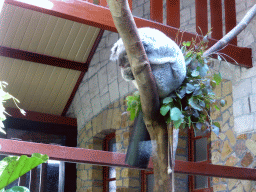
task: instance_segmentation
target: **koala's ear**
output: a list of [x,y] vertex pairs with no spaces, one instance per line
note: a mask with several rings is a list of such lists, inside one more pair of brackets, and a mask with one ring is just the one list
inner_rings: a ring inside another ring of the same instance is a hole
[[125,49],[123,43],[121,39],[119,39],[113,46],[111,49],[111,51],[110,60],[114,61],[118,60],[119,57],[122,52],[126,50]]

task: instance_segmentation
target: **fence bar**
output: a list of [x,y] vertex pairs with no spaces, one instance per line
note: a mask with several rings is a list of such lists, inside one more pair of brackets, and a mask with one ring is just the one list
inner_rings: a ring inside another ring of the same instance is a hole
[[[196,18],[196,30],[198,34],[202,35],[202,32],[204,36],[208,31],[208,21],[207,4],[207,0],[195,0],[195,4]],[[200,30],[199,28],[200,26]]]
[[163,1],[155,0],[150,0],[150,19],[157,22],[162,23],[163,23]]
[[[225,21],[226,33],[227,33],[233,29],[236,25],[236,5],[235,0],[226,0],[224,1],[225,9]],[[237,37],[235,37],[230,43],[230,44],[237,45]]]
[[180,28],[180,0],[167,0],[166,4],[167,18],[167,25],[177,28]]
[[211,26],[212,30],[211,37],[218,40],[222,38],[223,36],[222,18],[222,4],[221,0],[212,0],[210,1],[211,17]]
[[[69,147],[37,143],[20,141],[5,139],[0,139],[0,153],[4,154],[15,155],[30,155],[33,153],[39,153],[46,154],[51,158],[49,159],[79,163],[85,163],[101,165],[108,166],[115,166],[133,168],[137,168],[127,165],[125,162],[125,154],[104,151],[79,148]],[[225,178],[229,178],[251,180],[256,180],[256,169],[234,167],[215,165],[207,163],[193,162],[182,161],[176,160],[175,167],[175,172],[180,173],[197,175],[201,175]],[[153,166],[152,160],[150,160],[148,170],[152,170]]]

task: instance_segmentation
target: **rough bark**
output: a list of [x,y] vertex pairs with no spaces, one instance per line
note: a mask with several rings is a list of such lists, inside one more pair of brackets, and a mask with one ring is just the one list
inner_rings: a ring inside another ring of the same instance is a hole
[[134,76],[137,82],[140,94],[142,106],[142,110],[144,115],[144,120],[152,141],[153,147],[153,160],[154,170],[155,184],[154,191],[161,192],[161,191],[166,192],[171,191],[170,187],[171,185],[170,176],[167,172],[168,160],[168,141],[167,126],[163,118],[160,114],[160,104],[155,81],[153,76],[151,70],[148,59],[143,46],[139,38],[137,28],[130,10],[128,4],[127,0],[108,0],[108,4],[117,30],[121,37],[125,46],[129,61],[131,65]]

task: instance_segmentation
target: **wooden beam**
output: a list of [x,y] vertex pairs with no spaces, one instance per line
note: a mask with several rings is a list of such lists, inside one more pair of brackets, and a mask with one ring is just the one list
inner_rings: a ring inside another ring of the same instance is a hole
[[222,18],[222,1],[220,0],[212,0],[210,1],[211,19],[211,26],[212,30],[211,37],[218,40],[222,38],[223,36]]
[[166,17],[167,21],[167,25],[177,28],[180,28],[180,0],[167,0],[166,5],[167,19]]
[[0,56],[9,57],[11,58],[23,60],[33,62],[50,65],[53,66],[65,68],[81,71],[87,71],[87,67],[84,63],[73,61],[68,60],[54,57],[42,54],[26,51],[12,48],[1,46],[0,47]]
[[207,4],[207,0],[195,0],[195,4],[196,20],[196,30],[198,34],[202,35],[203,32],[203,35],[206,35],[208,31],[208,17]]
[[[38,153],[47,154],[52,160],[56,160],[65,161],[76,163],[84,163],[95,164],[105,166],[113,166],[134,168],[138,169],[136,167],[132,167],[125,163],[125,154],[104,151],[79,148],[72,147],[68,147],[53,145],[20,141],[5,139],[0,139],[0,153],[10,155],[27,155],[29,156],[33,153]],[[209,164],[210,163],[190,162],[175,160],[175,172],[179,173],[188,174],[209,176],[225,178],[229,178],[249,180],[256,180],[256,169],[225,166]],[[148,170],[152,170],[153,168],[152,158],[149,163]]]
[[12,116],[12,117],[16,118],[29,120],[39,122],[50,123],[66,125],[75,126],[76,128],[77,124],[77,120],[74,118],[60,116],[48,114],[36,112],[26,110],[26,114],[25,116],[20,113],[19,109],[13,108],[6,108],[6,112]]
[[[66,104],[62,113],[62,116],[65,116],[72,102],[77,90],[78,90],[79,86],[82,81],[84,76],[87,71],[83,72],[82,71],[73,90]],[[86,62],[85,65],[87,66],[87,70],[88,69],[92,58],[98,46],[104,32],[105,31],[101,29],[98,34],[98,35],[90,52]]]
[[163,1],[161,0],[162,1],[156,0],[150,0],[150,18],[151,20],[156,22],[163,23]]
[[[67,3],[63,1],[53,0],[47,0],[53,4],[47,8],[42,5],[41,1],[30,1],[34,4],[29,4],[25,2],[27,0],[5,0],[5,3],[11,4],[17,6],[29,9],[52,15],[66,19],[82,23],[100,28],[114,32],[117,32],[109,9],[83,1],[74,0],[72,3]],[[252,67],[252,52],[250,48],[246,48],[238,47],[233,45],[229,45],[219,52],[225,53],[238,62],[240,66],[243,66],[248,68]],[[158,29],[166,34],[174,40],[179,29],[144,19],[140,18],[134,17],[137,27],[150,27]],[[197,39],[195,34],[184,32],[182,36],[180,31],[179,40],[186,41],[191,41],[192,38],[200,40],[200,35]],[[209,39],[209,47],[216,43],[216,40],[213,39]],[[226,60],[235,64],[233,60],[227,57],[226,56]],[[36,3],[40,3],[37,6]]]
[[[224,1],[225,11],[225,20],[226,34],[233,29],[236,25],[236,5],[235,0],[226,0]],[[232,39],[230,43],[234,45],[237,45],[237,37],[233,38],[235,39]]]

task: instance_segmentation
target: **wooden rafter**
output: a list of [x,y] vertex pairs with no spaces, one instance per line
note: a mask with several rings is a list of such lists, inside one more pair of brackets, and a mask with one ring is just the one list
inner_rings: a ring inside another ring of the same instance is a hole
[[18,49],[11,48],[2,46],[0,46],[0,56],[9,57],[11,58],[23,60],[33,62],[59,67],[71,69],[85,72],[86,71],[88,70],[88,66],[85,64],[80,62],[72,61],[64,59],[46,55],[33,52],[26,51]]
[[[86,71],[81,73],[73,90],[62,113],[62,116],[65,116],[67,111],[69,108],[72,102],[77,90],[78,90],[79,86],[82,81],[84,76],[87,71],[86,69]],[[85,65],[89,67],[91,60],[98,46],[104,32],[105,31],[101,29],[98,34],[98,35],[90,52],[86,62]]]
[[[29,155],[29,156],[33,153],[39,153],[46,154],[53,160],[57,160],[69,162],[80,163],[85,163],[101,165],[110,166],[116,166],[123,167],[136,168],[125,164],[125,154],[104,151],[70,147],[59,146],[46,144],[36,143],[20,141],[5,139],[0,139],[0,153],[4,154],[13,155]],[[225,166],[209,164],[210,163],[190,162],[176,160],[175,165],[175,172],[178,173],[188,174],[209,176],[225,178],[229,178],[249,180],[256,180],[256,169]],[[153,165],[151,159],[147,170],[153,170]]]
[[40,122],[45,123],[50,123],[66,125],[75,126],[76,128],[77,124],[77,120],[75,118],[65,117],[54,115],[42,113],[30,111],[26,110],[26,114],[25,116],[21,114],[19,110],[15,108],[8,108],[10,107],[6,108],[6,111],[9,115],[10,113],[12,117],[16,118],[23,119]]
[[[113,32],[117,32],[112,19],[109,9],[104,7],[99,6],[83,1],[74,0],[72,3],[68,3],[61,1],[54,0],[50,0],[53,6],[47,7],[43,7],[42,3],[37,5],[36,4],[37,1],[33,1],[34,5],[26,3],[25,0],[5,0],[5,4],[6,3],[25,8],[33,10],[63,18],[74,21],[97,27],[102,29],[109,30]],[[247,68],[252,67],[252,52],[250,48],[244,48],[229,44],[225,49],[219,51],[228,55],[236,61],[242,66],[247,67]],[[178,29],[155,22],[140,18],[134,17],[136,23],[138,27],[150,27],[158,29],[164,32],[170,37],[174,39],[178,33]],[[185,32],[181,35],[179,37],[181,40],[181,36],[183,41],[189,41],[193,38],[195,39],[197,35]],[[213,39],[209,39],[209,47],[216,43],[217,41]],[[233,63],[234,62],[231,58],[226,58],[226,60]],[[201,38],[197,38],[198,42]]]

